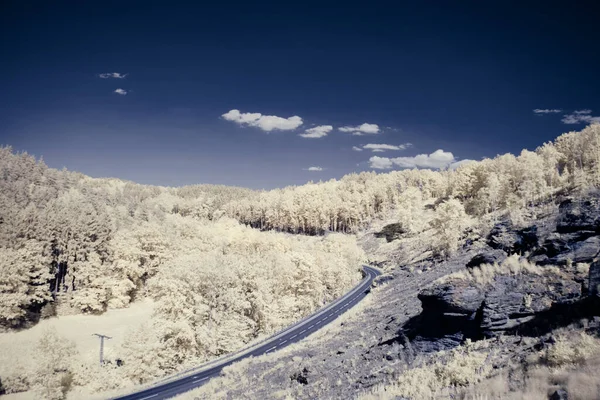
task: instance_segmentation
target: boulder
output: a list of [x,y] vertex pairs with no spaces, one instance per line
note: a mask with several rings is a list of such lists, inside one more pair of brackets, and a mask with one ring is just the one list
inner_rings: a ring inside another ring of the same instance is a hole
[[479,266],[483,264],[489,264],[500,263],[506,259],[507,255],[504,251],[500,250],[491,250],[491,251],[480,253],[473,257],[466,265],[467,268],[474,268]]
[[442,314],[446,313],[455,314],[460,314],[465,316],[469,316],[475,313],[481,306],[485,298],[484,291],[467,280],[462,280],[458,279],[450,282],[437,285],[435,284],[424,289],[417,295],[422,304],[423,312],[428,313]]

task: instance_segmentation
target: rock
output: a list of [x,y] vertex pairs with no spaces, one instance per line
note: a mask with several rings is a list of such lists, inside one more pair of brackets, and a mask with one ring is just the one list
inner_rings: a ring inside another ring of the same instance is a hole
[[430,286],[422,290],[418,295],[418,297],[422,304],[423,311],[439,314],[450,313],[456,313],[468,316],[474,313],[480,308],[484,298],[484,294],[482,290],[466,280],[460,280],[458,279],[451,282]]
[[548,259],[548,264],[563,265],[568,264],[569,260],[573,263],[587,263],[592,262],[600,250],[600,237],[594,236],[583,241],[570,244],[571,250],[567,252],[564,252],[552,258]]
[[480,266],[482,264],[488,264],[501,263],[507,256],[505,252],[500,250],[493,250],[484,253],[480,253],[473,257],[466,265],[467,268],[472,268]]
[[564,389],[557,389],[553,394],[549,396],[549,400],[568,400],[568,394],[566,390]]
[[[582,285],[576,281],[576,273],[574,268],[563,270],[559,275],[550,271],[541,275],[535,273],[524,271],[517,275],[496,275],[490,283],[482,284],[466,279],[455,279],[425,288],[419,295],[422,305],[424,317],[423,321],[439,327],[446,326],[448,331],[461,330],[469,336],[496,336],[498,332],[515,329],[524,324],[533,320],[536,315],[547,311],[556,304],[569,304],[582,299]],[[473,324],[477,325],[476,332],[473,332]]]
[[577,200],[569,199],[562,202],[559,206],[559,215],[557,219],[557,232],[561,233],[565,233],[581,231],[589,231],[600,232],[600,205],[597,194],[585,200]]
[[393,275],[388,274],[384,274],[377,277],[373,280],[372,285],[374,287],[380,286],[383,284],[387,283],[395,278]]
[[381,231],[374,234],[375,237],[380,238],[385,237],[387,242],[390,242],[399,238],[407,232],[403,227],[401,223],[392,223],[394,224],[389,224],[383,227]]
[[538,244],[537,226],[534,225],[524,229],[516,230],[509,221],[504,221],[495,225],[490,232],[487,239],[487,244],[494,249],[502,250],[509,254],[516,253],[524,253],[536,248]]
[[308,384],[308,375],[309,371],[305,366],[301,372],[297,372],[291,375],[290,379],[304,385]]
[[524,229],[516,231],[518,239],[513,248],[514,252],[520,253],[524,253],[530,251],[538,246],[538,229],[535,225]]
[[482,315],[481,330],[486,336],[495,336],[498,331],[511,330],[533,319],[535,315],[547,311],[555,304],[569,304],[582,298],[581,285],[572,279],[565,279],[560,275],[556,275],[551,273],[544,276],[528,273],[522,273],[516,276],[512,275],[499,275],[494,278],[494,283],[488,286],[489,290],[486,291]]
[[558,234],[554,233],[545,240],[537,251],[532,254],[535,255],[545,255],[550,258],[555,257],[558,255],[572,250],[571,242],[568,238],[563,235]]
[[589,274],[589,295],[594,296],[600,297],[600,261],[595,261],[590,265]]

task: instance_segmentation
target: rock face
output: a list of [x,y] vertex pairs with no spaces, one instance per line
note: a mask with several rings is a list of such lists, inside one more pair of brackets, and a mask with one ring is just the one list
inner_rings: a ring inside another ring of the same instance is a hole
[[564,200],[559,206],[559,215],[556,228],[557,232],[562,233],[567,233],[581,231],[587,231],[600,232],[600,197],[596,194],[585,200]]
[[[460,340],[469,337],[474,338],[495,336],[503,332],[507,333],[530,332],[569,318],[568,314],[589,313],[589,304],[595,309],[600,308],[600,194],[596,193],[584,201],[566,200],[560,204],[555,226],[550,219],[539,227],[535,225],[522,229],[515,229],[509,221],[502,221],[495,225],[486,239],[486,246],[465,265],[470,269],[485,264],[501,263],[510,253],[523,254],[530,262],[541,266],[554,265],[559,266],[559,274],[553,269],[545,270],[541,275],[526,271],[519,274],[497,274],[490,283],[480,284],[472,280],[458,278],[435,284],[422,290],[419,295],[423,311],[418,323],[422,325],[412,337],[419,337],[423,332],[435,330],[439,332],[437,341]],[[589,275],[576,263],[590,263]],[[587,301],[588,294],[596,301]],[[600,310],[594,310],[592,314],[597,315]]]
[[502,331],[513,330],[520,325],[530,321],[538,314],[548,311],[555,304],[569,304],[582,299],[582,285],[577,281],[583,279],[573,267],[572,271],[556,274],[551,272],[541,275],[525,272],[518,275],[496,275],[491,283],[481,285],[473,281],[458,279],[426,288],[419,294],[424,314],[428,314],[439,321],[451,319],[457,321],[462,319],[462,323],[471,330],[475,329],[475,336],[491,337]]
[[491,248],[502,250],[509,254],[516,253],[524,253],[538,246],[537,226],[531,226],[527,228],[518,230],[513,227],[511,223],[506,220],[495,225],[488,236],[487,243]]
[[600,297],[600,261],[596,261],[591,264],[589,272],[589,289],[590,295]]
[[551,273],[543,276],[527,273],[523,273],[516,276],[499,275],[495,277],[494,282],[486,288],[485,299],[482,305],[482,319],[480,327],[482,334],[486,336],[493,336],[498,332],[512,330],[525,323],[533,320],[536,315],[550,310],[552,306],[570,304],[582,299],[581,285],[577,283],[573,274],[558,275]]

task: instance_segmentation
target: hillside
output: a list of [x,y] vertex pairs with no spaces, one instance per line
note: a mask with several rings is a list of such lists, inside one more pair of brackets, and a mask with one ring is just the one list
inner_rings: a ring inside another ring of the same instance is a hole
[[[591,349],[581,358],[556,364],[583,366],[597,354],[594,313],[587,310],[566,323],[552,324],[540,335],[503,332],[499,339],[480,325],[475,327],[456,316],[442,328],[429,326],[428,299],[437,296],[433,304],[454,304],[432,318],[440,324],[440,314],[467,314],[450,295],[460,288],[490,299],[490,288],[501,287],[497,277],[512,275],[522,303],[526,297],[536,312],[518,309],[508,318],[519,327],[527,318],[588,295],[581,285],[598,248],[595,229],[570,229],[583,235],[561,238],[560,218],[582,212],[572,205],[593,204],[600,181],[600,125],[596,124],[515,156],[507,154],[459,166],[455,171],[405,170],[384,174],[366,173],[349,175],[341,179],[269,191],[202,185],[180,188],[152,187],[114,179],[95,179],[73,172],[53,170],[26,154],[14,154],[9,147],[0,150],[0,256],[3,262],[0,272],[0,322],[7,335],[24,335],[43,319],[68,323],[66,316],[99,315],[148,301],[154,303],[152,315],[138,327],[133,325],[102,368],[79,353],[79,345],[52,331],[18,343],[35,351],[36,362],[10,362],[7,350],[1,362],[0,379],[6,393],[29,391],[39,397],[60,399],[142,383],[235,350],[253,340],[282,328],[336,297],[360,280],[360,262],[368,261],[383,268],[386,274],[368,302],[325,330],[284,351],[231,367],[225,377],[216,379],[192,395],[208,398],[265,398],[290,395],[294,398],[390,397],[396,394],[417,398],[441,396],[477,389],[475,385],[509,372],[516,362],[510,355],[521,345],[520,355],[536,355],[531,349],[552,353],[554,346],[538,347],[547,334],[557,335],[556,344],[580,339]],[[559,271],[551,286],[571,288],[562,297],[534,296],[544,290],[520,285],[520,279]],[[422,376],[430,376],[430,392],[407,392],[402,388]],[[568,252],[581,247],[584,241],[588,256],[578,259]],[[452,366],[465,354],[474,354],[472,364]],[[505,338],[533,338],[500,345]],[[584,212],[595,216],[596,208]],[[528,389],[522,384],[513,391]],[[465,285],[472,280],[482,285]]]
[[[14,154],[9,147],[0,151],[1,188],[0,193],[0,260],[0,325],[5,332],[0,357],[0,377],[3,393],[30,391],[36,398],[63,398],[68,392],[84,387],[93,392],[134,385],[184,369],[238,349],[251,341],[281,329],[342,294],[360,280],[364,255],[352,237],[336,234],[318,237],[298,236],[274,232],[261,232],[222,215],[219,206],[254,193],[250,190],[215,186],[197,186],[181,188],[150,187],[112,179],[93,179],[79,174],[51,169],[27,154]],[[120,336],[108,344],[104,368],[98,368],[97,354],[91,357],[90,326],[95,326],[102,334]],[[117,329],[111,319],[123,319],[119,310],[150,300],[153,308],[141,313],[151,318],[134,318]],[[79,323],[98,314],[101,318],[109,311],[106,327]],[[28,334],[36,324],[55,329]],[[69,327],[82,330],[80,334],[63,334]]]

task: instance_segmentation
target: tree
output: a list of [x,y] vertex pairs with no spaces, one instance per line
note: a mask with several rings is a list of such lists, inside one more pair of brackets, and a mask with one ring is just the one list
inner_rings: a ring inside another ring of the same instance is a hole
[[53,329],[46,330],[36,346],[35,356],[36,360],[36,372],[32,378],[34,391],[41,398],[51,400],[60,400],[64,399],[71,386],[73,375],[73,360],[77,353],[74,343],[62,337]]
[[431,226],[435,232],[433,236],[435,241],[434,249],[443,256],[448,257],[455,253],[458,247],[459,243],[464,231],[470,224],[470,219],[467,215],[462,204],[456,199],[449,199],[438,206],[435,212],[435,215],[431,222]]

